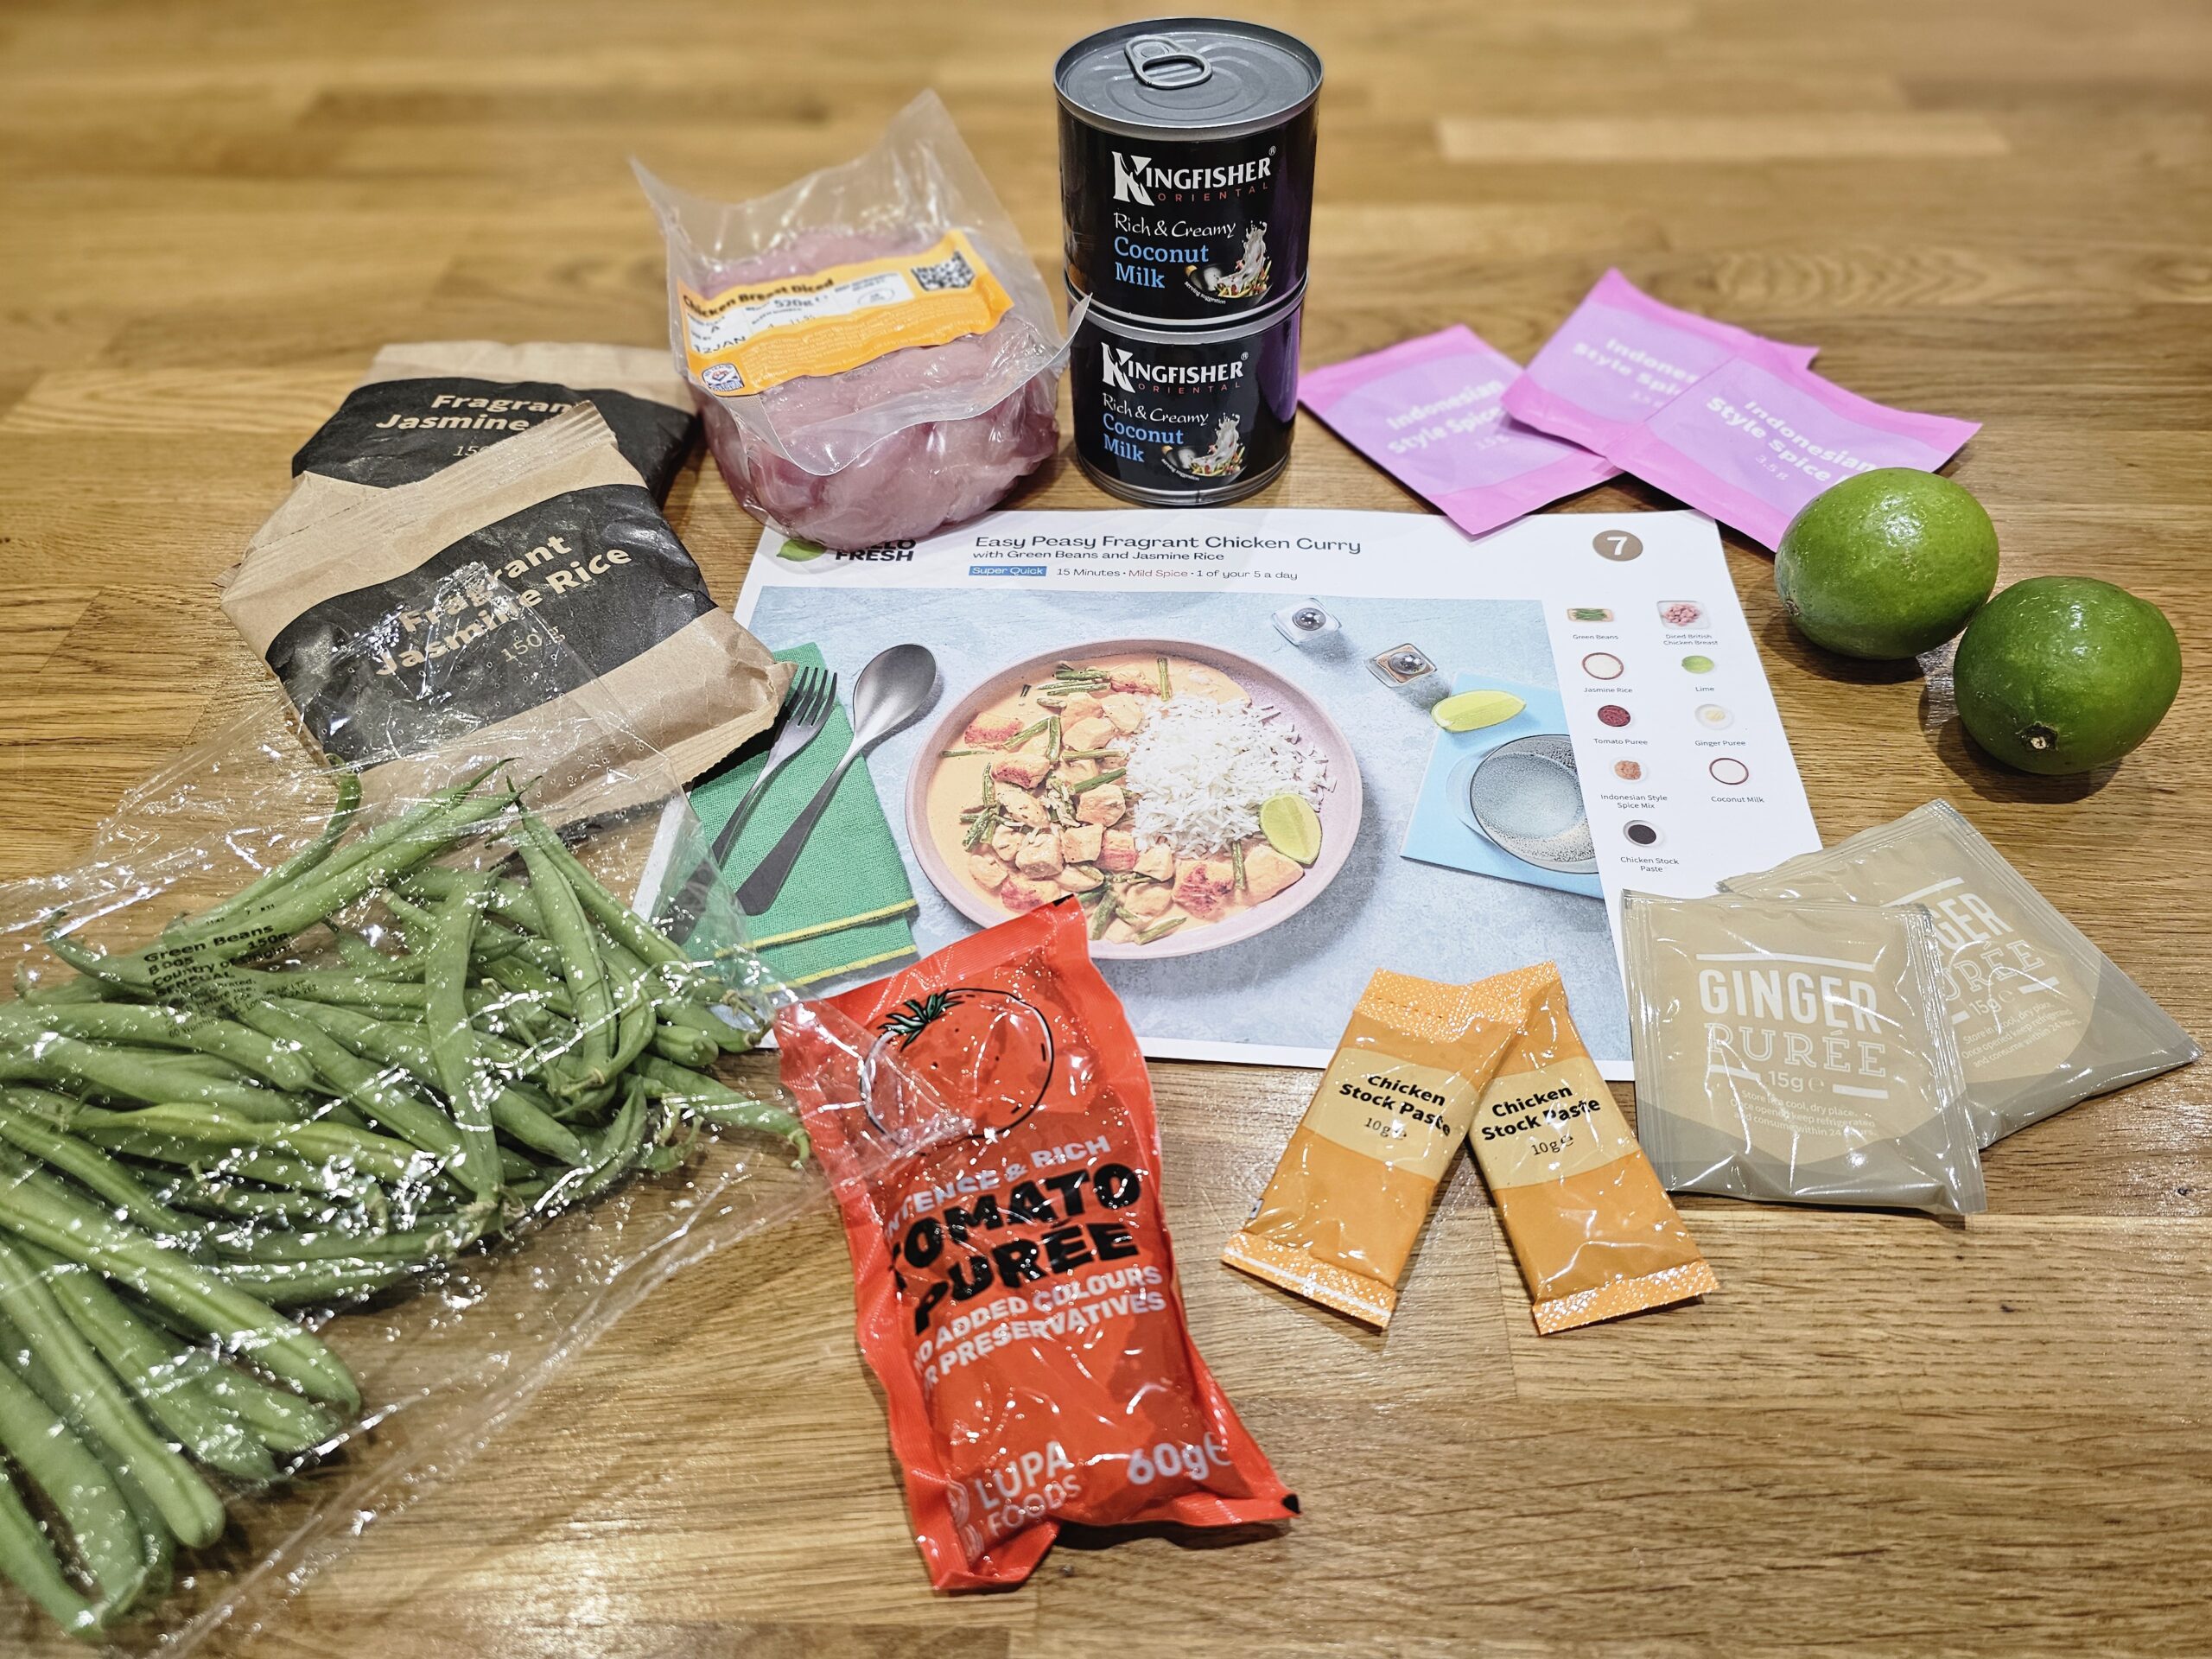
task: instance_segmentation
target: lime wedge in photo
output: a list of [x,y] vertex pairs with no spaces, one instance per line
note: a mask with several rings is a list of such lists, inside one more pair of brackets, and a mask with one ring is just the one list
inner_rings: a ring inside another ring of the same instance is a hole
[[1258,816],[1262,836],[1275,851],[1305,867],[1311,867],[1320,854],[1322,837],[1321,823],[1313,806],[1301,796],[1286,793],[1272,797],[1262,804]]
[[1432,715],[1437,725],[1452,733],[1464,733],[1491,726],[1512,718],[1525,708],[1523,700],[1510,693],[1493,690],[1473,690],[1446,697],[1433,707]]

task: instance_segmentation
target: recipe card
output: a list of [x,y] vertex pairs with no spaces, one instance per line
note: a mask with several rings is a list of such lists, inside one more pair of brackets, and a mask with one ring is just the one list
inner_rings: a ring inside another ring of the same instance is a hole
[[[863,664],[888,645],[918,641],[936,654],[942,682],[935,707],[867,762],[918,900],[912,931],[921,952],[1011,915],[1073,895],[1090,922],[1093,949],[1150,1056],[1319,1065],[1376,968],[1464,982],[1548,958],[1556,962],[1592,1051],[1607,1077],[1629,1076],[1628,1026],[1612,918],[1623,887],[1690,897],[1820,844],[1793,758],[1711,521],[1693,512],[1540,515],[1471,544],[1445,519],[1415,513],[1226,508],[1208,511],[1002,512],[922,541],[838,554],[766,531],[734,612],[771,648],[816,645],[847,695]],[[1525,687],[1517,714],[1480,698],[1437,707],[1467,685]],[[1510,718],[1510,741],[1451,738],[1447,722]]]

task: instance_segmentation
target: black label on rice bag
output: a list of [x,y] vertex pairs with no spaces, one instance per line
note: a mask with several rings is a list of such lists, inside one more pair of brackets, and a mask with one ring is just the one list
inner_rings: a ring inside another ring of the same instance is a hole
[[266,656],[321,748],[334,760],[366,766],[435,747],[554,700],[638,658],[715,609],[697,568],[645,488],[618,483],[564,492],[461,538],[400,577],[325,600],[294,620],[273,640]]
[[357,387],[292,458],[293,475],[310,473],[382,489],[416,482],[486,447],[548,421],[582,401],[593,403],[610,427],[623,456],[638,471],[656,500],[664,499],[689,447],[696,414],[632,394],[605,389],[575,390],[552,383],[489,381],[460,376],[377,381]]

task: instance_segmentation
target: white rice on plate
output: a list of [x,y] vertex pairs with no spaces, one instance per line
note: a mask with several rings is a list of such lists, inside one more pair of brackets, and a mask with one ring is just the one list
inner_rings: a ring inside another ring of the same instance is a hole
[[1181,694],[1155,707],[1129,741],[1125,784],[1134,798],[1134,830],[1141,843],[1165,839],[1179,856],[1219,856],[1234,842],[1260,834],[1258,810],[1263,802],[1280,794],[1300,795],[1318,809],[1330,785],[1326,757],[1306,747],[1280,711]]

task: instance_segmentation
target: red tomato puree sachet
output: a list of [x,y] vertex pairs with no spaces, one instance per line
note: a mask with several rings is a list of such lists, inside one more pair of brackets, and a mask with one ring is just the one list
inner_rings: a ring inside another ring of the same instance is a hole
[[1158,1189],[1160,1150],[1148,1077],[1121,1005],[1089,958],[1084,917],[1066,900],[972,936],[888,978],[824,1001],[785,1008],[777,1025],[784,1077],[837,1192],[855,1269],[859,1344],[882,1386],[918,1541],[938,1589],[1006,1586],[1026,1580],[1065,1523],[1229,1525],[1289,1517],[1298,1504],[1243,1427],[1190,1339]]

